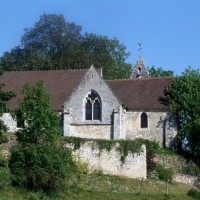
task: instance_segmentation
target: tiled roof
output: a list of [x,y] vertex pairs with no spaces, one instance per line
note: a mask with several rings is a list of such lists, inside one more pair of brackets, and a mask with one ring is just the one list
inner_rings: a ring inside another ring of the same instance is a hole
[[119,98],[123,105],[130,109],[155,109],[162,110],[168,108],[159,100],[164,97],[164,89],[172,83],[173,79],[174,78],[143,78],[145,79],[124,80],[111,80],[107,81],[108,84],[116,95]]
[[56,71],[24,71],[10,72],[6,72],[1,76],[0,77],[0,82],[5,84],[6,85],[5,90],[12,90],[16,91],[17,95],[17,97],[13,99],[9,102],[9,107],[12,109],[16,109],[18,105],[18,101],[20,98],[20,92],[23,86],[27,83],[34,84],[40,80],[43,80],[45,88],[50,96],[50,100],[52,107],[56,110],[62,110],[63,103],[67,100],[70,95],[75,87],[77,87],[80,81],[85,74],[87,70],[58,70],[60,71],[54,70]]
[[[18,105],[18,101],[20,98],[20,92],[23,86],[27,83],[35,84],[38,80],[43,80],[45,88],[50,96],[51,106],[56,110],[61,110],[64,103],[70,96],[72,92],[78,85],[85,74],[87,70],[64,70],[58,71],[27,71],[9,72],[5,72],[0,78],[0,83],[5,83],[5,90],[13,90],[17,92],[17,97],[13,99],[9,102],[9,107],[12,109],[16,109]],[[106,81],[109,86],[114,93],[117,97],[127,108],[132,109],[166,109],[166,107],[161,103],[159,99],[164,96],[163,94],[164,88],[171,84],[173,80],[172,78],[145,78],[147,79],[123,80],[112,80]]]

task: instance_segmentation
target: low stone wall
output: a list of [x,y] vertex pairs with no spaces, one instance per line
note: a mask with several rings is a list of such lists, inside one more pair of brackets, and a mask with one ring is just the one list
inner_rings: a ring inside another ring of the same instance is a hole
[[175,175],[176,174],[186,174],[192,176],[196,176],[200,173],[200,169],[195,163],[190,160],[187,160],[180,156],[172,155],[168,155],[156,154],[156,157],[154,158],[154,162],[158,164],[160,164],[164,166],[172,169]]
[[182,157],[177,156],[169,155],[156,154],[156,157],[154,158],[154,162],[158,164],[160,164],[168,168],[173,169],[171,170],[175,173],[174,174],[172,181],[176,182],[180,182],[188,185],[198,187],[200,188],[200,179],[197,175],[200,173],[200,169],[199,168],[194,162],[187,160]]
[[200,178],[196,176],[192,176],[183,174],[176,174],[175,176],[174,174],[173,181],[178,182],[184,183],[188,185],[194,186],[200,188]]
[[[131,178],[136,178],[140,179],[142,178],[146,179],[146,149],[145,145],[143,145],[142,150],[143,151],[138,154],[129,152],[129,153],[125,159],[124,163],[120,160],[121,156],[119,152],[117,149],[119,144],[117,142],[116,144],[110,151],[104,150],[106,149],[100,150],[96,142],[94,141],[88,141],[81,145],[81,147],[77,150],[73,152],[75,156],[80,162],[87,163],[90,171],[101,170],[105,174],[113,175]],[[68,147],[68,143],[64,146]]]

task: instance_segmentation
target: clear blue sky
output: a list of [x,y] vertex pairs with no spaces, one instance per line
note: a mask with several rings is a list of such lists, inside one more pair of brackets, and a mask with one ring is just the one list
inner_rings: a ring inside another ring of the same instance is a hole
[[70,22],[74,22],[82,27],[83,32],[95,33],[99,35],[104,35],[110,38],[116,37],[122,43],[126,46],[131,55],[128,61],[134,65],[139,55],[138,46],[138,42],[142,42],[143,46],[142,55],[147,66],[155,65],[157,67],[161,66],[165,69],[173,70],[176,74],[180,74],[189,65],[196,69],[200,68],[200,0],[0,0],[0,56],[6,51],[10,51],[10,49],[20,44],[21,37],[24,33],[23,29],[33,27],[35,23],[39,20],[39,16],[44,13],[51,14],[49,13],[63,14],[66,20]]

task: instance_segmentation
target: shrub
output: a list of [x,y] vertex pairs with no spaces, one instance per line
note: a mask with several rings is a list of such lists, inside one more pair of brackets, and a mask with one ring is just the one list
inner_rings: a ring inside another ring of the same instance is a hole
[[89,172],[89,166],[87,165],[90,165],[86,162],[83,162],[79,160],[81,159],[77,159],[75,163],[77,170],[78,173],[84,174],[88,174]]
[[61,189],[65,184],[66,178],[69,178],[74,169],[76,169],[74,162],[72,158],[71,151],[68,150],[56,145],[50,144],[44,143],[46,144],[37,144],[39,145],[31,144],[27,144],[25,149],[19,144],[12,147],[11,152],[11,157],[9,163],[10,170],[12,174],[12,181],[13,185],[18,186],[25,188],[29,190],[39,190],[48,191],[52,190],[55,191]]
[[3,167],[5,168],[0,168],[0,190],[4,189],[4,188],[10,184],[10,178],[8,170],[8,168],[7,168]]
[[24,98],[20,100],[18,109],[20,120],[26,122],[26,126],[16,132],[18,144],[11,148],[11,156],[9,162],[9,166],[12,177],[12,184],[30,190],[57,191],[65,186],[66,180],[76,168],[75,164],[72,158],[71,152],[69,150],[58,144],[57,140],[61,134],[61,130],[59,126],[59,116],[52,110],[49,100],[49,96],[45,90],[42,82],[38,82],[35,86],[29,85],[25,85],[22,91]]
[[0,144],[8,142],[8,138],[7,137],[0,134]]
[[163,167],[163,166],[159,164],[157,165],[156,165],[155,169],[153,170],[155,170],[157,174],[159,179],[162,180],[167,180],[171,181],[173,176],[173,171],[171,169]]
[[156,170],[151,170],[153,171],[148,172],[147,176],[149,180],[150,179],[159,180],[158,174]]
[[100,176],[103,176],[104,175],[103,170],[99,169],[95,169],[97,170],[93,170],[92,173],[92,174]]
[[193,188],[189,190],[187,194],[189,196],[193,197],[195,199],[200,199],[200,191],[197,190]]
[[8,159],[0,153],[0,167],[7,167],[8,165]]

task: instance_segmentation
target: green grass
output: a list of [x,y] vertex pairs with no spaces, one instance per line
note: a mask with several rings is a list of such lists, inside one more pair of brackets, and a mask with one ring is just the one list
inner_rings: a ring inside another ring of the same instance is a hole
[[[161,200],[168,200],[166,199],[175,200],[195,200],[192,197],[187,195],[188,191],[190,191],[191,187],[184,184],[178,183],[169,183],[169,196],[166,196],[166,186],[165,182],[161,181],[153,180],[144,180],[141,189],[141,180],[133,179],[122,178],[114,176],[97,175],[93,174],[88,175],[84,174],[80,174],[79,178],[75,176],[73,178],[69,183],[67,188],[65,188],[57,194],[53,193],[52,194],[48,194],[41,192],[28,192],[28,191],[13,187],[11,184],[9,169],[5,167],[0,167],[0,200],[35,200],[39,199],[44,200],[60,200],[64,199],[71,200],[111,200],[130,200],[134,199],[143,200],[152,200],[156,199]],[[157,153],[168,155],[172,155],[177,154],[167,149],[156,148]],[[156,144],[150,144],[153,149]],[[197,190],[199,195],[200,190]]]
[[170,199],[171,200],[192,200],[193,198],[188,196],[187,193],[191,188],[191,187],[184,184],[176,183],[169,183],[169,197],[166,196],[166,187],[165,182],[152,180],[144,180],[142,188],[141,190],[141,180],[133,179],[122,178],[114,176],[109,176],[97,175],[89,174],[91,175],[82,174],[78,177],[75,175],[68,185],[68,187],[61,191],[57,194],[54,193],[48,194],[41,192],[30,192],[17,188],[11,186],[10,177],[8,168],[2,167],[0,169],[0,200],[34,200],[39,199],[48,200],[52,199],[59,200],[65,199],[70,200],[80,199],[81,200],[133,200],[131,199],[151,200],[155,199],[162,200]]
[[17,133],[13,132],[5,132],[1,135],[15,135]]

